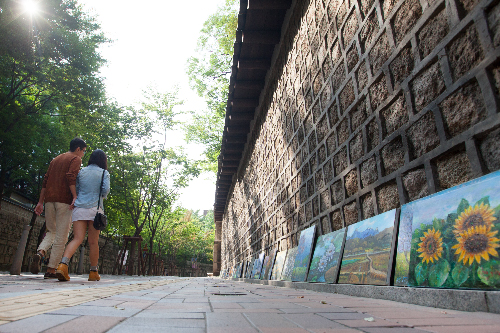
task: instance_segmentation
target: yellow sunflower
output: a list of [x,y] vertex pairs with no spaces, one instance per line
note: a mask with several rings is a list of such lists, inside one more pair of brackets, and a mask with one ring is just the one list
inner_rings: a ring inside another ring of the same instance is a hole
[[481,203],[480,205],[470,206],[463,212],[459,216],[455,221],[454,230],[456,235],[468,230],[472,227],[479,226],[485,226],[490,227],[496,219],[493,215],[495,211],[489,207],[491,206]]
[[427,263],[436,261],[442,256],[443,248],[443,243],[440,231],[437,231],[433,228],[424,233],[424,237],[420,237],[421,243],[418,243],[419,247],[417,251],[422,253],[418,256],[423,258],[422,263],[425,261]]
[[498,252],[494,249],[500,247],[498,243],[500,239],[494,237],[499,231],[492,231],[490,226],[483,225],[469,228],[467,231],[461,232],[457,238],[458,243],[451,248],[456,250],[455,254],[460,255],[458,261],[463,261],[464,265],[468,262],[469,266],[476,260],[479,265],[481,258],[487,261],[489,260],[489,255],[498,256]]

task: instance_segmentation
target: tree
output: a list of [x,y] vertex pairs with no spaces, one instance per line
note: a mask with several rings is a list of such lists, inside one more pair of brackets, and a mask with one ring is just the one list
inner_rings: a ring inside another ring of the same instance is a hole
[[225,4],[221,7],[205,22],[198,41],[197,54],[188,60],[188,74],[191,86],[200,96],[205,98],[208,107],[208,111],[193,113],[193,120],[184,126],[187,141],[200,143],[205,146],[204,155],[205,155],[204,166],[205,170],[217,172],[217,158],[220,153],[225,114],[225,107],[227,99],[229,84],[228,74],[231,72],[233,49],[237,25],[237,12],[235,0],[226,0]]

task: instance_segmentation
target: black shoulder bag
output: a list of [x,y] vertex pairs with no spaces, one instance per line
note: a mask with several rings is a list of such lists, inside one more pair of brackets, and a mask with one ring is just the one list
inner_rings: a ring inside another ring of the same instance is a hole
[[105,170],[103,170],[103,172],[100,186],[100,190],[98,199],[98,203],[96,215],[94,219],[93,226],[96,230],[102,230],[106,228],[107,226],[107,218],[105,214],[99,213],[100,202],[101,198],[102,188],[104,178]]

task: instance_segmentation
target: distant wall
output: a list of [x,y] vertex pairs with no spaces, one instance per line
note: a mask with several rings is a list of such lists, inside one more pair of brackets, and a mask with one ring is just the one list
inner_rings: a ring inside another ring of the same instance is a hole
[[228,198],[220,236],[222,270],[261,251],[277,247],[282,250],[296,246],[298,232],[314,224],[318,225],[319,235],[330,232],[428,195],[500,169],[500,118],[498,112],[500,93],[500,8],[498,1],[484,0],[312,0],[295,1],[268,77],[246,149]]

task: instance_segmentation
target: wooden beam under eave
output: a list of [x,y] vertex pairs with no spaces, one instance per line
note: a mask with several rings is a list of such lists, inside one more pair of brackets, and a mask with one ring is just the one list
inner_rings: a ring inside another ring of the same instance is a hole
[[278,44],[281,38],[281,32],[278,30],[251,30],[249,31],[244,31],[241,38],[242,42],[246,44],[268,44],[273,45]]
[[229,174],[231,175],[236,173],[237,169],[238,168],[225,168],[220,171],[222,173],[220,174],[225,174],[229,175]]
[[290,8],[292,1],[290,0],[248,0],[247,9],[286,9]]
[[221,154],[221,159],[224,161],[234,160],[238,160],[239,161],[241,159],[242,155],[241,153],[237,154],[231,154],[225,153],[227,154]]
[[239,59],[238,62],[238,66],[237,64],[238,69],[261,69],[265,70],[269,69],[269,68],[271,64],[271,60],[269,59]]
[[232,160],[233,161],[223,161],[222,163],[223,167],[238,167],[240,163],[240,161],[236,161]]
[[250,99],[233,99],[231,102],[231,106],[234,108],[255,108],[257,107],[259,103],[259,99],[257,98],[254,98]]
[[229,120],[232,122],[247,122],[253,120],[254,116],[254,112],[238,112],[240,113],[236,113],[229,115]]
[[261,80],[257,81],[237,81],[234,83],[234,87],[235,89],[250,90],[257,90],[261,91],[264,86],[264,81],[259,81]]

